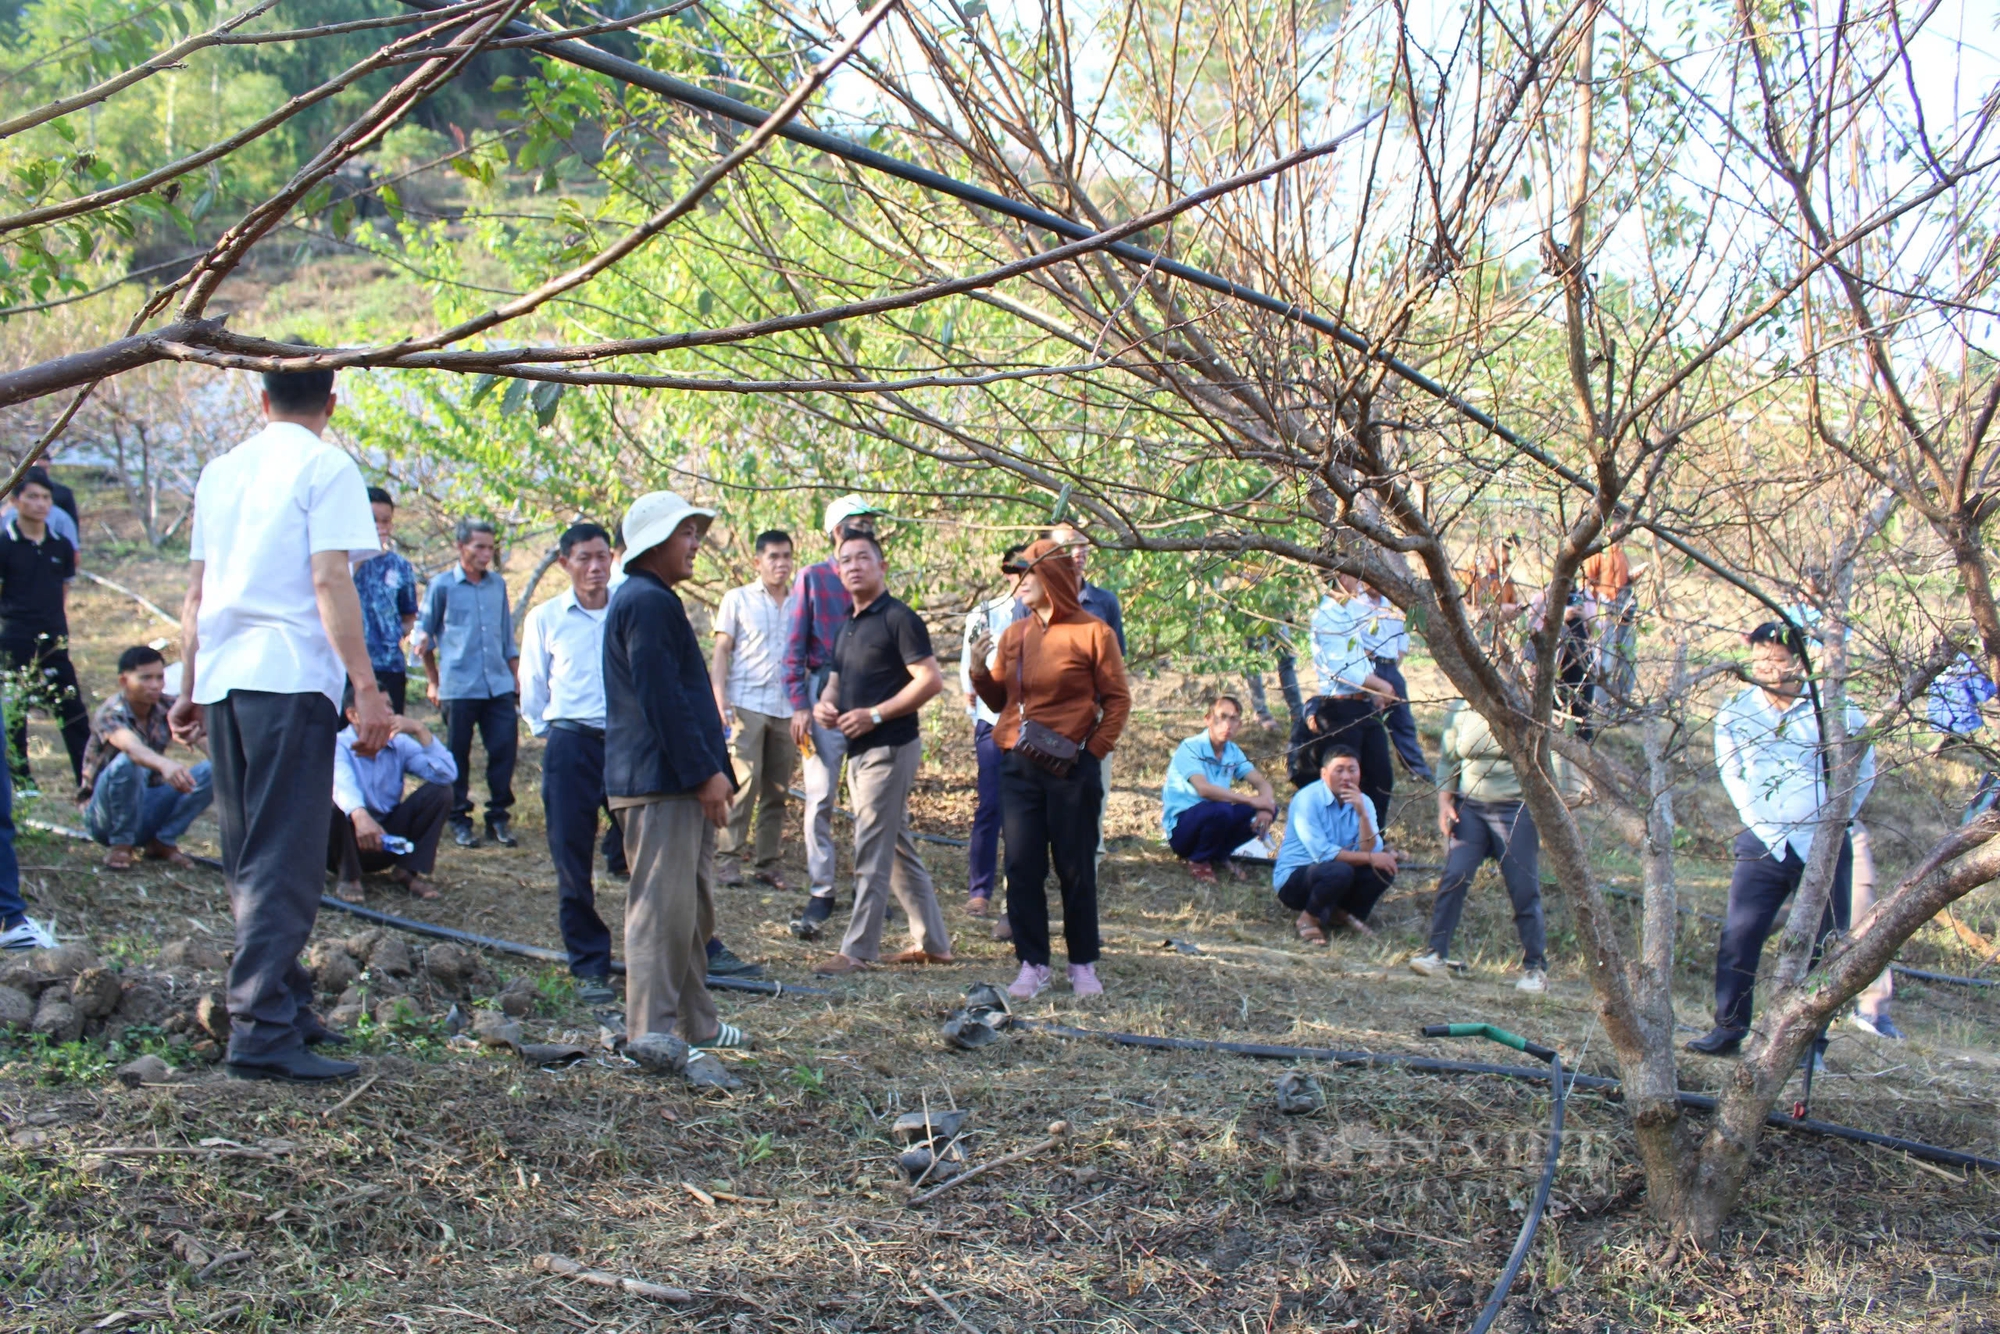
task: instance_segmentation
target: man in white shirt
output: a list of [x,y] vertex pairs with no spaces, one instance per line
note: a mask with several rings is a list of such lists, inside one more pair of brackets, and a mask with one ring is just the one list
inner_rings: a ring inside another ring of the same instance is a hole
[[788,632],[784,612],[794,570],[793,543],[788,533],[773,528],[757,535],[752,548],[757,580],[724,593],[713,624],[714,644],[710,672],[715,699],[731,740],[738,787],[732,799],[728,822],[718,836],[716,881],[728,887],[744,883],[739,859],[746,845],[754,806],[757,824],[753,875],[757,881],[780,890],[789,888],[778,868],[787,792],[800,755],[791,735],[789,700],[783,684],[783,656]]
[[570,590],[534,608],[525,619],[521,655],[521,710],[532,734],[545,739],[541,784],[546,830],[559,888],[559,924],[580,1000],[593,1007],[611,1005],[617,997],[610,983],[611,937],[594,904],[593,863],[600,809],[609,817],[604,784],[605,740],[603,644],[612,560],[610,534],[594,522],[573,523],[558,539],[559,564],[570,580]]
[[[1862,756],[1852,792],[1828,794],[1833,759],[1824,748],[1814,702],[1804,693],[1805,653],[1796,631],[1775,620],[1759,626],[1748,637],[1753,685],[1720,710],[1713,728],[1719,777],[1747,828],[1737,839],[1727,912],[1717,954],[1715,1027],[1706,1035],[1687,1044],[1688,1051],[1717,1056],[1735,1054],[1750,1025],[1755,977],[1761,953],[1783,903],[1797,890],[1813,845],[1822,807],[1835,801],[1849,818],[1858,812],[1876,779],[1873,747]],[[1845,832],[1819,938],[1849,924],[1853,852]],[[1866,725],[1860,710],[1847,707],[1849,734]]]
[[1344,745],[1358,752],[1361,768],[1361,788],[1385,819],[1392,818],[1390,805],[1394,782],[1389,734],[1381,714],[1396,701],[1396,691],[1375,672],[1376,610],[1353,575],[1332,575],[1329,589],[1310,619],[1313,664],[1318,677],[1319,693],[1294,722],[1288,750],[1288,773],[1295,786],[1301,789],[1319,780],[1328,746]]
[[392,712],[373,675],[350,564],[377,554],[379,544],[363,480],[352,459],[320,438],[335,408],[332,371],[265,374],[266,428],[205,466],[197,484],[190,546],[191,578],[183,609],[183,690],[169,714],[175,737],[187,745],[208,736],[224,866],[237,928],[226,997],[232,1022],[227,1071],[236,1078],[312,1083],[353,1076],[359,1067],[310,1052],[306,1044],[345,1039],[321,1025],[310,1009],[314,983],[297,959],[314,926],[321,891],[343,675],[355,685],[357,750],[373,754],[390,740]]
[[[1001,827],[1001,777],[1004,755],[992,738],[997,715],[979,699],[971,681],[972,647],[981,637],[990,637],[994,645],[987,663],[989,673],[997,663],[999,638],[1004,630],[1027,612],[1016,597],[1026,566],[1022,556],[1026,545],[1007,547],[1000,562],[1005,585],[1001,595],[977,605],[968,614],[962,635],[960,685],[973,719],[977,774],[976,806],[968,842],[968,911],[977,917],[987,915],[996,878]],[[1002,916],[995,931],[1007,924]]]

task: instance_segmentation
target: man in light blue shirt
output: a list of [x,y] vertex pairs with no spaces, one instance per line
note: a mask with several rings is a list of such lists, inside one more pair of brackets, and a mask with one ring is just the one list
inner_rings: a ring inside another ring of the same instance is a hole
[[[437,891],[428,878],[434,869],[437,846],[452,803],[452,783],[459,771],[448,749],[414,718],[394,714],[390,739],[380,750],[370,752],[361,747],[352,724],[336,737],[332,824],[327,857],[329,870],[337,874],[336,895],[349,902],[363,902],[362,873],[387,871],[417,899],[437,898]],[[344,702],[350,724],[356,715],[351,686]],[[405,777],[415,776],[422,785],[405,797]]]
[[473,831],[469,779],[472,735],[476,727],[487,755],[485,824],[488,836],[503,847],[518,846],[507,825],[514,798],[511,783],[518,752],[518,659],[505,583],[494,569],[498,543],[492,523],[481,520],[460,520],[455,534],[460,563],[437,577],[427,591],[421,625],[427,639],[422,654],[428,680],[427,696],[442,712],[457,773],[451,819],[458,846],[477,847],[480,841]]
[[[1872,746],[1862,757],[1851,792],[1828,793],[1833,760],[1824,748],[1813,704],[1804,691],[1805,655],[1796,631],[1775,620],[1759,626],[1749,635],[1752,686],[1723,707],[1713,727],[1719,777],[1747,828],[1737,839],[1727,913],[1717,955],[1715,1026],[1708,1034],[1687,1044],[1688,1050],[1709,1055],[1735,1054],[1750,1025],[1755,977],[1761,953],[1783,903],[1797,890],[1813,845],[1822,806],[1832,800],[1849,819],[1860,809],[1874,783],[1876,762]],[[1849,924],[1853,867],[1853,846],[1845,831],[1820,937]],[[1866,724],[1860,710],[1848,706],[1847,725],[1850,735]]]
[[[1162,790],[1162,825],[1174,852],[1187,861],[1196,880],[1214,882],[1214,862],[1224,861],[1239,879],[1242,875],[1229,860],[1232,851],[1268,828],[1275,813],[1275,797],[1269,780],[1259,772],[1232,739],[1241,722],[1242,706],[1233,696],[1220,696],[1208,709],[1206,730],[1184,740],[1175,751]],[[1240,781],[1249,784],[1251,792],[1235,791],[1233,785]]]
[[1302,941],[1326,944],[1325,931],[1338,924],[1364,936],[1375,934],[1365,923],[1375,905],[1392,883],[1398,866],[1395,854],[1386,849],[1373,803],[1360,791],[1360,759],[1349,746],[1333,746],[1326,751],[1321,780],[1299,790],[1289,805],[1283,840],[1274,866],[1273,883],[1281,902],[1299,913],[1295,926]]

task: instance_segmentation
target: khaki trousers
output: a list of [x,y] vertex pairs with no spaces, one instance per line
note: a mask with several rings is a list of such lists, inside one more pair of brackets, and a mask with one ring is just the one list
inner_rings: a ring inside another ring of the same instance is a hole
[[[1851,921],[1858,923],[1874,906],[1877,888],[1877,871],[1872,855],[1872,840],[1865,825],[1856,819],[1850,823],[1849,834],[1853,852]],[[1856,996],[1857,1012],[1869,1018],[1879,1017],[1893,995],[1893,978],[1890,969],[1886,968]]]
[[630,874],[625,921],[628,1039],[651,1033],[674,1034],[691,1043],[712,1039],[719,1030],[719,1017],[705,983],[707,960],[706,943],[715,929],[711,881],[716,834],[695,796],[669,796],[620,811]]
[[717,853],[726,857],[739,856],[747,845],[753,806],[756,810],[757,827],[754,860],[756,869],[765,870],[778,864],[788,788],[800,755],[791,738],[789,717],[782,718],[738,707],[734,709],[737,724],[732,742],[738,788],[731,802],[728,821],[717,841]]
[[921,759],[921,739],[896,746],[876,746],[847,756],[847,782],[854,809],[855,906],[839,953],[857,961],[872,962],[879,958],[881,937],[890,892],[894,894],[909,918],[913,946],[936,956],[950,955],[950,942],[931,878],[908,831],[908,800]]

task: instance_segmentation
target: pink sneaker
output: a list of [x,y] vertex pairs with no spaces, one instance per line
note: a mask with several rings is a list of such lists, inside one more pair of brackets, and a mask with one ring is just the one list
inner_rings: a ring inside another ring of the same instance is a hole
[[1022,962],[1018,977],[1006,988],[1010,997],[1023,1000],[1033,998],[1048,985],[1051,973],[1049,966]]
[[1089,996],[1099,996],[1104,994],[1104,987],[1095,972],[1094,964],[1070,964],[1067,969],[1069,982],[1075,995],[1080,997]]

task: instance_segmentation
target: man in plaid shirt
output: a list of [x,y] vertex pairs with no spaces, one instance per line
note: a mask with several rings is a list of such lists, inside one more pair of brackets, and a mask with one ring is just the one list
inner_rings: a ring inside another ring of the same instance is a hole
[[[834,911],[836,849],[830,825],[847,751],[847,738],[836,729],[818,727],[811,712],[831,670],[835,637],[852,612],[853,602],[830,557],[798,572],[789,600],[789,620],[782,667],[783,684],[791,711],[790,732],[803,753],[806,800],[804,819],[808,848],[809,896],[801,916],[790,924],[799,939],[814,939]],[[834,551],[849,533],[873,534],[878,510],[852,493],[827,505],[822,528],[830,537]]]

